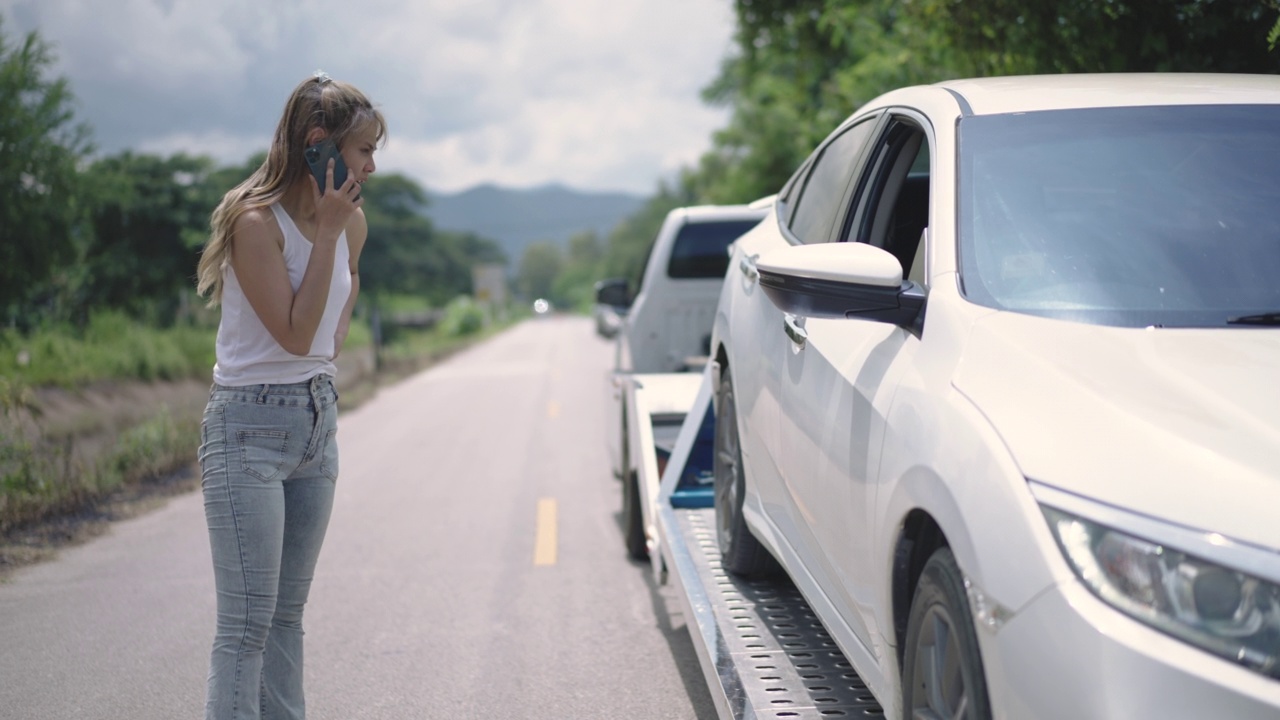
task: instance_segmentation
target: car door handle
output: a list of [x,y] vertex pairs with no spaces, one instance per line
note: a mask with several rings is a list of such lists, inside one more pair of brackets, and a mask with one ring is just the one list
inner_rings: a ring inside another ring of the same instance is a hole
[[756,254],[754,255],[744,255],[739,264],[739,269],[749,280],[754,281],[758,278],[759,274],[754,261],[760,256]]
[[784,315],[784,328],[787,335],[797,346],[803,347],[807,341],[807,332],[804,327],[805,322],[803,317],[798,317],[789,313]]

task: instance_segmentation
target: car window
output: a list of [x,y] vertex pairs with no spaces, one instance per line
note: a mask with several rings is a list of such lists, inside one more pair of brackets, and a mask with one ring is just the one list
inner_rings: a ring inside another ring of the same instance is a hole
[[857,168],[857,161],[876,123],[873,117],[847,129],[827,143],[819,153],[794,203],[789,226],[792,234],[803,243],[826,242],[842,205],[850,180]]
[[794,207],[794,200],[798,195],[798,188],[802,187],[812,167],[812,155],[791,177],[779,192],[776,204],[779,220],[785,225],[789,227]]
[[854,209],[839,238],[867,243],[887,250],[900,261],[904,276],[923,284],[923,279],[922,248],[929,215],[930,182],[930,153],[927,135],[916,123],[905,118],[895,118],[876,141],[867,164],[866,174],[851,202]]
[[668,264],[667,272],[669,277],[680,279],[705,278],[723,278],[728,268],[729,259],[728,246],[739,237],[760,222],[756,220],[724,220],[708,222],[698,222],[686,224],[677,235]]
[[1114,326],[1224,326],[1233,318],[1268,317],[1280,310],[1280,111],[1275,105],[1132,107],[1052,111],[964,118],[959,125],[958,234],[962,291],[972,302],[1011,311]]

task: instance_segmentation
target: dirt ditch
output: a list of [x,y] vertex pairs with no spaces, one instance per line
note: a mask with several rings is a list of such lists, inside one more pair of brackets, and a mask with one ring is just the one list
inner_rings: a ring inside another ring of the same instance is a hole
[[[73,390],[41,387],[34,392],[35,417],[26,418],[24,432],[39,434],[44,440],[61,448],[70,467],[90,467],[118,442],[123,432],[165,413],[186,423],[198,423],[208,396],[210,381],[186,380],[175,382],[102,382]],[[0,582],[18,568],[55,557],[59,549],[86,541],[107,531],[112,523],[163,507],[169,498],[199,489],[199,474],[193,444],[189,460],[161,476],[143,482],[127,484],[101,496],[81,499],[62,513],[0,533]],[[378,387],[425,366],[438,357],[376,370],[372,349],[345,353],[339,358],[338,385],[341,409],[349,409],[372,397]]]

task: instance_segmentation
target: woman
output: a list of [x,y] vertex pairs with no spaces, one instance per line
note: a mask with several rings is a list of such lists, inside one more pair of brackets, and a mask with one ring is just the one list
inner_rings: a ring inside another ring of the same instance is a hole
[[[289,97],[266,160],[252,176],[226,194],[211,217],[211,234],[199,263],[198,290],[222,306],[211,395],[203,417],[200,457],[203,490],[217,592],[217,624],[207,688],[206,719],[304,718],[302,614],[332,507],[337,472],[335,359],[342,348],[359,288],[358,260],[368,232],[358,188],[375,169],[373,154],[386,135],[385,119],[358,89],[319,73],[300,84]],[[303,151],[326,140],[334,141],[349,172],[345,181],[334,187],[335,160],[329,160],[322,186],[309,170]]]

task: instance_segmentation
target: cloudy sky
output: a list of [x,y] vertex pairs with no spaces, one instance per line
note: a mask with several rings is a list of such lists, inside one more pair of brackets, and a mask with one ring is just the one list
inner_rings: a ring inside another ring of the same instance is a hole
[[165,155],[178,152],[209,155],[224,163],[238,163],[267,145],[289,91],[318,68],[361,87],[389,118],[391,140],[378,156],[380,170],[404,172],[431,190],[449,192],[487,182],[514,188],[554,182],[585,190],[619,190],[646,194],[709,147],[711,134],[727,122],[727,110],[705,106],[699,96],[731,49],[733,26],[732,0],[0,0],[6,36],[37,29],[58,53],[54,73],[68,78],[78,101],[77,116],[92,126],[97,147],[106,154],[128,149]]

